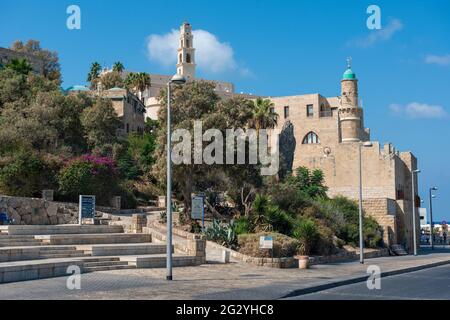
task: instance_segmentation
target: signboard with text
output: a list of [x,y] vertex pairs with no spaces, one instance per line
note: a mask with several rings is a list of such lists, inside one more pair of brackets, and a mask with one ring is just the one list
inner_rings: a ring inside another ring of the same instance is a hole
[[271,236],[261,236],[260,239],[260,248],[263,249],[273,249],[273,237]]
[[191,218],[194,220],[201,220],[203,219],[204,209],[204,198],[201,196],[194,196],[192,197],[191,214]]
[[81,219],[94,219],[95,217],[95,196],[87,195],[80,195],[79,200],[79,214],[80,222],[81,224]]

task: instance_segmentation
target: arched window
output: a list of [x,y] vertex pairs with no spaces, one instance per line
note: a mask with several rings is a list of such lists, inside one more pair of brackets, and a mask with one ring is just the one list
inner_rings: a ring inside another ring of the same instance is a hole
[[182,60],[182,54],[180,54],[179,57],[179,63],[180,63],[184,62]]
[[313,132],[309,132],[304,138],[303,140],[303,144],[319,144],[320,142],[320,140],[317,134]]
[[187,63],[191,63],[191,58],[190,54],[187,54],[186,57],[186,61]]
[[189,48],[190,46],[190,44],[189,39],[186,39],[186,47]]

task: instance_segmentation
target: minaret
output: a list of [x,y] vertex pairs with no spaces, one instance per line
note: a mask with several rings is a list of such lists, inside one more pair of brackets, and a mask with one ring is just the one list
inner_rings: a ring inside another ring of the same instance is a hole
[[188,22],[184,22],[180,29],[180,46],[178,50],[178,54],[177,73],[186,77],[188,81],[195,77],[195,66],[196,68],[195,59],[195,50],[193,47],[193,40],[192,27]]
[[362,108],[359,107],[358,102],[358,81],[355,74],[351,68],[351,58],[347,58],[347,69],[344,74],[341,83],[341,93],[339,111],[339,117],[342,142],[360,142],[362,130],[363,125],[362,121],[363,113]]

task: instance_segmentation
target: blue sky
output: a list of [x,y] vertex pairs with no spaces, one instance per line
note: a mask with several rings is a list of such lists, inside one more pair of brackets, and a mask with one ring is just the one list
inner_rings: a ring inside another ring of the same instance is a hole
[[[0,46],[7,47],[16,39],[26,40],[31,38],[41,40],[42,46],[59,52],[65,87],[84,83],[90,65],[94,60],[108,67],[120,59],[129,70],[166,74],[175,72],[174,66],[164,58],[164,50],[150,55],[148,49],[149,39],[156,39],[155,46],[164,44],[164,37],[187,19],[196,30],[203,30],[204,46],[212,54],[205,54],[198,75],[210,79],[228,80],[236,84],[236,91],[272,96],[291,95],[318,92],[326,96],[339,95],[339,81],[345,68],[347,56],[353,56],[353,68],[360,81],[360,93],[365,109],[365,125],[371,128],[372,139],[392,143],[400,150],[412,150],[419,159],[420,173],[420,195],[428,204],[428,186],[435,185],[439,187],[434,205],[435,220],[450,219],[450,172],[449,168],[450,148],[450,2],[442,0],[426,1],[375,1],[353,0],[331,1],[269,1],[265,0],[227,1],[196,0],[186,1],[111,1],[17,0],[2,2],[0,14]],[[368,31],[366,8],[374,3],[381,8],[383,30]],[[66,8],[73,3],[81,8],[81,30],[67,30],[66,25]]]

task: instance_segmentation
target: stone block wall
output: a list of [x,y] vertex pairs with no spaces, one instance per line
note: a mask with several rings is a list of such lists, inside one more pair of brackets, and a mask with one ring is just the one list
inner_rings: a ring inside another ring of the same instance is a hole
[[371,199],[367,199],[363,200],[363,207],[365,214],[374,218],[383,228],[383,241],[385,245],[389,246],[397,243],[397,232],[398,234],[397,225],[396,214],[397,208],[395,200],[387,198],[375,198]]
[[77,223],[78,217],[78,207],[76,204],[68,203],[62,203],[46,201],[42,199],[33,198],[11,197],[0,195],[0,212],[6,212],[13,221],[13,224],[20,225],[45,225],[68,224],[73,224]]

